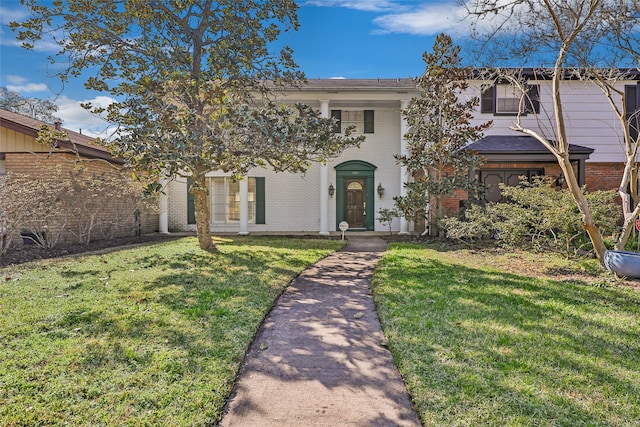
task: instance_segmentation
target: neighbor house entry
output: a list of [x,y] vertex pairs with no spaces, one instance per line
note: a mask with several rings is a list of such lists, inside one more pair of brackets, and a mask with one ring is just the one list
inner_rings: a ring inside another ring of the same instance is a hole
[[340,164],[335,167],[336,171],[336,231],[340,222],[345,221],[349,223],[349,230],[374,230],[374,192],[375,172],[376,166],[364,161],[349,161]]

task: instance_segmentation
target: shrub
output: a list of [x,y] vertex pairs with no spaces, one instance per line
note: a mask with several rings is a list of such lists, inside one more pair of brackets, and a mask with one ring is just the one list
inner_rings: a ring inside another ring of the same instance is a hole
[[[485,206],[474,206],[466,211],[462,219],[450,218],[442,221],[442,225],[445,229],[449,238],[463,240],[485,239],[489,236],[497,238],[498,243],[504,246],[525,246],[533,249],[558,251],[568,255],[581,250],[591,249],[591,242],[583,228],[581,215],[574,202],[569,190],[557,190],[549,179],[539,177],[529,182],[524,179],[518,187],[501,186],[502,195],[509,202],[492,203]],[[598,191],[590,193],[583,190],[590,205],[592,214],[603,235],[612,235],[616,232],[619,219],[619,208],[615,202],[616,191]]]

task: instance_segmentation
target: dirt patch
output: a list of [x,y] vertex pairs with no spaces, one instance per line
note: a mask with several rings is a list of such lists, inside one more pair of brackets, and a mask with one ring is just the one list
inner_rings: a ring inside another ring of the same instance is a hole
[[161,234],[151,234],[138,237],[132,236],[106,240],[99,240],[93,241],[87,244],[62,244],[52,248],[43,248],[36,245],[19,245],[11,249],[4,255],[0,256],[0,267],[21,264],[27,262],[39,260],[97,251],[105,249],[114,248],[144,243],[169,240],[180,237],[176,236]]

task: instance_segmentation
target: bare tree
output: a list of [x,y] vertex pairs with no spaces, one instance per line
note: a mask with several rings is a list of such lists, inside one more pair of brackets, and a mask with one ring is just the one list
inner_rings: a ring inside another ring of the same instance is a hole
[[[606,249],[599,229],[592,216],[588,203],[581,190],[569,159],[569,141],[567,135],[561,89],[567,80],[578,78],[596,84],[604,90],[619,120],[624,140],[626,163],[619,191],[624,203],[625,230],[617,241],[617,247],[623,247],[630,232],[630,225],[639,214],[637,186],[637,156],[638,136],[629,132],[629,125],[633,118],[627,114],[625,93],[619,89],[619,82],[627,76],[628,71],[619,67],[637,68],[640,63],[640,52],[638,48],[640,5],[636,0],[472,0],[464,3],[473,22],[473,35],[480,43],[482,56],[493,65],[518,62],[522,65],[553,63],[545,72],[552,85],[553,109],[549,114],[550,122],[549,132],[524,126],[519,116],[510,128],[536,138],[555,156],[582,217],[585,228],[601,263]],[[526,102],[527,92],[523,89],[524,82],[519,74],[500,72],[499,68],[494,78],[506,79],[511,84],[522,89],[522,102]]]
[[36,98],[30,98],[24,97],[17,92],[9,90],[5,87],[0,87],[0,108],[9,111],[21,114],[48,123],[53,123],[61,119],[53,115],[58,111],[58,107],[53,101]]

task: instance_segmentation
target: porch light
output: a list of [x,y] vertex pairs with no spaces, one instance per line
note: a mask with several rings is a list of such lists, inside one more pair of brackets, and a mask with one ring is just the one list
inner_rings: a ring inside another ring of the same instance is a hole
[[328,188],[328,192],[330,197],[334,197],[333,196],[335,193],[335,188],[331,183],[330,186]]
[[380,182],[377,188],[377,192],[380,198],[382,198],[384,194],[385,189],[382,186]]

